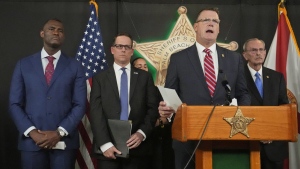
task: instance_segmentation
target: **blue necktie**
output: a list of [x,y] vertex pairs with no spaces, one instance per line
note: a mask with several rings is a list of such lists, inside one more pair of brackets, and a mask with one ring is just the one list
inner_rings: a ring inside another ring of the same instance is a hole
[[257,71],[255,75],[256,76],[255,83],[257,88],[259,92],[261,97],[263,98],[263,85],[261,80],[260,75]]
[[128,120],[128,79],[127,77],[126,68],[121,68],[121,69],[123,72],[121,76],[120,89],[120,93],[121,107],[121,111],[120,120]]

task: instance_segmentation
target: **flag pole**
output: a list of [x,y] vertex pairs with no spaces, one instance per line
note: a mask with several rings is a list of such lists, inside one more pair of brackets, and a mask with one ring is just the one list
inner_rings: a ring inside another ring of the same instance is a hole
[[94,1],[96,0],[90,0],[89,4],[90,2],[90,6],[92,3],[95,7],[97,16],[98,18],[98,6],[96,2]]
[[286,22],[291,33],[291,36],[293,40],[296,45],[295,45],[297,53],[298,53],[299,56],[300,54],[300,52],[297,42],[295,35],[290,22],[288,17],[287,16],[287,11],[284,4],[286,0],[281,0],[281,1],[278,5],[278,21],[280,17],[281,12],[282,13],[283,13],[285,17],[286,21]]
[[284,4],[286,0],[281,0],[278,5],[278,21],[281,13],[282,12],[284,12],[285,15],[287,15],[287,11],[285,9],[285,5]]

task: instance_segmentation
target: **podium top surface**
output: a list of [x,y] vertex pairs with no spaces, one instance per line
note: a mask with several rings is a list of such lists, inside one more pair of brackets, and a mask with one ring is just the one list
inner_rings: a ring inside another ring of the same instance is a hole
[[[298,132],[297,123],[297,109],[296,104],[287,104],[280,106],[216,106],[207,125],[206,131],[203,136],[203,140],[247,140],[251,141],[258,140],[272,140],[297,141]],[[215,106],[187,106],[186,104],[182,104],[177,111],[172,128],[172,138],[180,141],[195,140],[199,140],[209,116]],[[253,121],[249,122],[252,117]],[[227,118],[227,121],[224,119]]]

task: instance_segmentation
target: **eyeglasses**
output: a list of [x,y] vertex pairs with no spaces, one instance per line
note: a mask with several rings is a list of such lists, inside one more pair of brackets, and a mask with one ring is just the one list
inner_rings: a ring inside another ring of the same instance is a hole
[[216,24],[219,24],[220,22],[220,20],[218,19],[212,19],[206,18],[204,19],[200,19],[196,21],[197,22],[195,23],[202,22],[206,24],[210,23],[211,21]]
[[129,50],[132,49],[132,46],[128,45],[114,44],[113,47],[115,47],[120,50],[123,50],[121,49],[125,48],[125,50]]
[[259,50],[259,52],[263,52],[267,51],[263,48],[253,48],[249,50],[245,50],[250,52],[253,53],[257,53]]

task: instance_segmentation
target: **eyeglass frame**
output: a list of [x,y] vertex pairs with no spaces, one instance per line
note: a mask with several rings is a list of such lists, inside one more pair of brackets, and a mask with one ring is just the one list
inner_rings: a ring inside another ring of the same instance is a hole
[[129,50],[133,48],[131,47],[133,46],[129,45],[116,44],[112,45],[112,46],[119,50],[122,50],[124,47],[125,50]]
[[222,20],[217,19],[203,18],[205,19],[200,19],[195,22],[195,23],[202,22],[204,23],[208,23],[212,22],[216,24],[220,24],[220,21]]
[[251,53],[257,53],[258,51],[261,52],[266,52],[266,49],[264,48],[252,48],[249,50],[245,50]]

